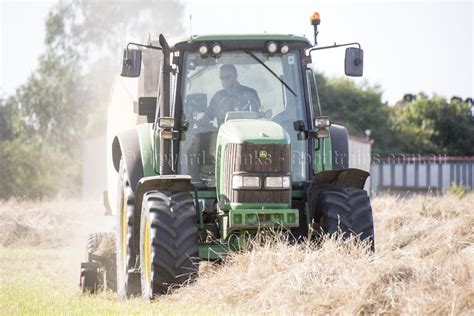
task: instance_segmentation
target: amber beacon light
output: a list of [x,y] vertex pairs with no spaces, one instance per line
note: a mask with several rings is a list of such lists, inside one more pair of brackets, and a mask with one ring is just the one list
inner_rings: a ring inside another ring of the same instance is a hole
[[319,33],[317,28],[320,23],[320,14],[317,12],[313,12],[311,16],[310,17],[310,22],[312,26],[313,24],[314,30],[314,37],[315,47],[317,44],[317,37],[318,33]]

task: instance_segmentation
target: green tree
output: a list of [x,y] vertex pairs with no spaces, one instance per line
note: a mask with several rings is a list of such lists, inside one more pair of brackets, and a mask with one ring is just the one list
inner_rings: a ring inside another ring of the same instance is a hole
[[390,106],[382,101],[382,93],[380,87],[366,84],[359,86],[351,80],[346,78],[328,78],[321,74],[317,74],[317,81],[321,106],[324,115],[329,115],[335,124],[346,126],[350,134],[358,136],[365,137],[365,130],[371,130],[370,138],[374,140],[374,146],[373,151],[376,153],[390,153],[398,150],[398,143],[389,123]]
[[0,109],[0,140],[10,140],[14,138],[18,137],[19,134],[23,125],[22,118],[19,110],[15,104],[7,103],[7,100],[1,100]]
[[77,192],[81,181],[81,146],[85,135],[89,135],[92,128],[95,132],[104,131],[106,102],[112,81],[121,59],[119,47],[124,47],[127,40],[139,41],[147,36],[150,31],[165,31],[167,35],[172,35],[182,29],[181,22],[182,3],[166,1],[152,1],[142,2],[124,1],[118,5],[88,0],[74,0],[70,2],[60,1],[49,13],[46,21],[45,52],[39,59],[39,67],[29,78],[26,83],[17,89],[16,93],[0,105],[0,198],[15,195],[34,197],[55,195],[61,187],[72,193]]
[[471,122],[470,115],[470,105],[458,100],[454,100],[449,102],[444,98],[437,96],[430,98],[422,94],[419,94],[416,101],[409,103],[400,103],[393,108],[391,119],[395,132],[399,134],[403,152],[426,154],[470,155],[474,155],[474,126]]
[[54,196],[60,187],[67,188],[71,190],[75,190],[80,182],[78,182],[77,171],[80,167],[79,163],[70,157],[63,151],[58,149],[53,145],[42,143],[35,139],[29,141],[19,138],[10,141],[0,140],[0,198],[7,198],[13,196],[36,198]]
[[66,27],[63,18],[71,14],[70,7],[61,7],[49,13],[46,23],[46,51],[39,59],[38,69],[30,76],[26,83],[18,88],[15,95],[7,99],[1,111],[7,123],[2,135],[2,143],[0,177],[2,181],[0,188],[0,195],[4,197],[14,195],[33,197],[54,195],[58,188],[68,188],[72,192],[77,189],[80,183],[79,173],[80,141],[86,119],[87,107],[83,97],[85,91],[81,88],[78,62],[81,55],[63,40]]

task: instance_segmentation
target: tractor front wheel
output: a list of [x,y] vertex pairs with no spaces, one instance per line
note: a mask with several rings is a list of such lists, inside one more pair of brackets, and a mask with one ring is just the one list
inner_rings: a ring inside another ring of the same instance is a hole
[[160,294],[166,294],[174,287],[182,285],[192,280],[197,273],[198,265],[197,222],[196,212],[192,195],[188,192],[151,191],[145,194],[142,205],[140,236],[141,284],[143,298],[149,300]]
[[343,238],[356,235],[362,241],[366,240],[369,244],[372,251],[375,249],[374,242],[374,233],[373,218],[370,199],[365,190],[354,188],[335,188],[324,190],[321,194],[322,224],[325,233],[331,234],[342,234]]

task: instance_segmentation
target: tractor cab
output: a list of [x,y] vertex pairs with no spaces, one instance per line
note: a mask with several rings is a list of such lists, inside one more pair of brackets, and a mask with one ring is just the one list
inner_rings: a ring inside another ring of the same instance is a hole
[[[182,173],[191,175],[193,183],[199,187],[215,187],[219,179],[216,179],[217,145],[219,130],[223,127],[220,139],[231,134],[225,132],[234,124],[230,121],[240,121],[238,128],[232,127],[233,138],[237,138],[255,132],[252,136],[248,135],[244,137],[246,143],[256,141],[262,143],[272,134],[280,132],[285,143],[290,144],[295,156],[291,165],[291,180],[298,183],[308,178],[308,169],[306,165],[299,162],[296,156],[306,156],[308,149],[307,143],[297,140],[297,132],[294,128],[294,122],[299,121],[309,124],[311,115],[304,74],[302,60],[304,53],[303,49],[311,46],[305,38],[286,35],[252,35],[249,43],[249,35],[227,37],[217,36],[194,36],[191,42],[182,42],[175,45],[181,49],[182,59],[180,77],[177,86],[178,101],[182,107],[181,121],[187,124],[184,140],[180,142],[180,157],[178,170]],[[255,127],[251,127],[255,120],[259,120]],[[259,163],[257,156],[254,163]],[[258,129],[265,128],[266,132]]]

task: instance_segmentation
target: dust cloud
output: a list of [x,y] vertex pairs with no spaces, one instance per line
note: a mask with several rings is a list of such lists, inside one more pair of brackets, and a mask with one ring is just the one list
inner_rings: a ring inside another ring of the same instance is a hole
[[[143,63],[140,78],[124,78],[120,77],[123,50],[127,47],[127,43],[132,42],[159,46],[158,39],[159,34],[163,33],[168,39],[189,34],[185,28],[187,13],[185,4],[179,1],[165,0],[153,0],[133,1],[129,0],[109,1],[88,0],[83,2],[76,8],[87,18],[81,24],[90,39],[84,46],[91,52],[83,62],[82,68],[87,70],[82,80],[94,102],[94,109],[89,118],[89,127],[82,142],[82,198],[86,200],[102,200],[103,191],[109,191],[111,207],[115,207],[116,196],[115,192],[117,180],[115,171],[112,166],[111,155],[111,146],[113,138],[122,131],[133,128],[136,124],[144,122],[143,117],[138,117],[135,104],[140,96],[158,96],[160,54],[159,51],[141,48],[143,53]],[[130,45],[131,50],[137,48]]]

